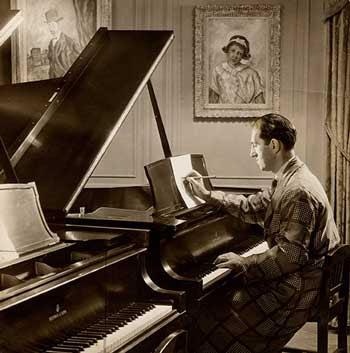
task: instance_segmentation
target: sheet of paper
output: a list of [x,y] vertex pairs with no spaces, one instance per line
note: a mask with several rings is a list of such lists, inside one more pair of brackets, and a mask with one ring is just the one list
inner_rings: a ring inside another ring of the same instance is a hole
[[205,202],[203,200],[193,195],[184,182],[186,177],[190,174],[193,169],[191,158],[189,154],[170,158],[176,185],[187,207],[190,208]]

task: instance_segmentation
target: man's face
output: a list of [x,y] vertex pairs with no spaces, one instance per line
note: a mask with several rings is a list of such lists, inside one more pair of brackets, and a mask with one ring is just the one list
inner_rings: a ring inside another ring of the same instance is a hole
[[240,47],[237,45],[233,44],[229,46],[227,53],[227,59],[230,63],[235,64],[239,64],[241,61],[244,54],[244,50]]
[[259,167],[263,171],[271,171],[274,165],[275,155],[272,150],[271,143],[265,145],[265,141],[259,137],[260,135],[260,129],[256,127],[252,129],[251,139],[251,143],[250,156],[255,159]]
[[48,26],[49,31],[53,38],[57,38],[59,33],[59,27],[57,22],[50,22],[49,21]]

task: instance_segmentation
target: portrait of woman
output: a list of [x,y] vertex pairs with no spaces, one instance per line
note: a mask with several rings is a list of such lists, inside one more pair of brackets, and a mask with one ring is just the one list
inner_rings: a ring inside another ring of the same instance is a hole
[[269,112],[279,112],[280,83],[280,22],[279,7],[270,5],[227,5],[213,6],[207,5],[195,7],[194,26],[194,112],[195,118],[247,118],[260,116]]
[[212,72],[211,79],[209,86],[209,95],[208,100],[209,104],[265,104],[265,99],[264,84],[261,76],[258,71],[249,64],[249,59],[251,58],[249,41],[245,36],[239,35],[233,35],[222,49],[226,56],[226,60],[216,65]]

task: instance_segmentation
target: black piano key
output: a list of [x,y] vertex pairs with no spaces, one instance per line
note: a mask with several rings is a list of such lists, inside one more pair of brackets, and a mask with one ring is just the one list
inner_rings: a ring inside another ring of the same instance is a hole
[[107,322],[102,324],[105,324],[113,328],[116,328],[125,326],[126,323],[123,322],[119,320],[110,320]]
[[114,331],[113,330],[116,325],[111,323],[97,323],[99,324],[95,324],[94,327],[99,328],[106,330],[106,332],[110,331]]
[[85,348],[90,346],[90,345],[94,343],[94,342],[91,341],[91,344],[89,343],[85,340],[86,341],[81,340],[67,339],[61,343],[64,344],[75,344],[79,347]]
[[118,314],[122,315],[127,314],[131,315],[138,314],[140,313],[141,309],[140,309],[134,308],[136,309],[132,309],[124,310],[120,311]]
[[87,338],[85,339],[90,341],[88,342],[92,342],[95,343],[99,340],[105,338],[102,336],[94,335],[90,333],[91,334],[83,333],[80,334],[74,337],[76,337]]
[[94,326],[89,327],[82,331],[85,332],[95,332],[104,334],[106,332],[103,328],[99,327],[98,327],[94,325]]
[[67,350],[71,352],[72,353],[80,353],[83,349],[83,348],[70,345],[66,345],[68,346],[61,344],[58,345],[53,347],[53,349],[58,349]]
[[82,345],[76,342],[71,342],[63,341],[55,345],[55,347],[67,347],[67,348],[69,347],[77,349],[82,349]]
[[113,317],[127,318],[130,317],[138,317],[140,314],[140,312],[131,312],[133,311],[129,312],[126,311],[122,312],[121,312],[112,316]]
[[81,334],[84,334],[93,338],[99,339],[103,339],[106,335],[100,332],[93,331],[89,331],[85,330],[81,332],[83,333]]
[[113,326],[114,327],[117,329],[118,328],[120,328],[126,325],[128,323],[123,322],[119,320],[114,320],[116,321],[111,321],[111,323]]
[[110,327],[94,325],[91,329],[91,331],[95,331],[100,332],[107,334],[111,333],[115,330],[114,329]]
[[81,335],[75,335],[70,338],[75,339],[77,339],[85,341],[86,343],[91,345],[92,344],[96,343],[99,340],[96,338],[94,338],[90,336],[87,336],[83,334]]

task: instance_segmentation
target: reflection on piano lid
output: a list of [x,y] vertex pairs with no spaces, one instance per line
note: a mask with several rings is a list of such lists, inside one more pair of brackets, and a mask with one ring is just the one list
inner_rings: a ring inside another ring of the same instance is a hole
[[23,20],[23,15],[21,10],[6,10],[2,9],[2,14],[0,22],[0,46],[7,40]]
[[45,112],[49,104],[48,101],[52,95],[60,86],[62,79],[52,79],[8,85],[4,85],[0,86],[0,115],[1,113],[0,125],[1,137],[10,155],[12,156]]

